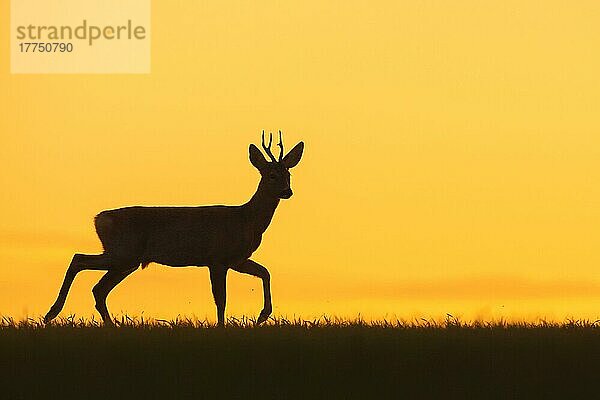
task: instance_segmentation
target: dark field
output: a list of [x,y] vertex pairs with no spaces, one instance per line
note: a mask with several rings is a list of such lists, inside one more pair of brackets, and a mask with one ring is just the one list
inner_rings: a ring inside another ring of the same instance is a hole
[[359,321],[302,321],[270,320],[267,326],[254,327],[251,321],[230,320],[230,324],[225,330],[190,320],[153,322],[125,319],[117,328],[101,328],[96,322],[67,319],[45,326],[35,321],[14,322],[4,317],[0,330],[0,398],[12,399],[29,398],[114,398],[245,398],[341,398],[519,398],[600,398],[600,328],[593,322],[573,321],[557,324],[540,322],[535,324],[477,323],[465,324],[450,318],[444,322],[385,322],[369,324]]

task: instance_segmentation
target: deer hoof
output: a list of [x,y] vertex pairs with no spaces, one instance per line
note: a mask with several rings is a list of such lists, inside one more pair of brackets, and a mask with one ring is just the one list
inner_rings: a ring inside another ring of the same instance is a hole
[[263,310],[260,314],[257,320],[257,324],[261,324],[268,320],[269,317],[271,313],[270,311],[265,311]]
[[45,316],[43,321],[47,324],[48,323],[51,321],[58,315],[59,311],[55,310],[56,309],[51,308]]
[[112,321],[113,320],[109,318],[103,321],[103,326],[106,327],[115,327],[115,323]]

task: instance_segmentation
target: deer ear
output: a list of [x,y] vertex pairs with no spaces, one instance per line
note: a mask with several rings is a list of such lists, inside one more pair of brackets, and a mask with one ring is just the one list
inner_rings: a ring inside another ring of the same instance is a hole
[[284,157],[282,161],[286,168],[292,168],[296,166],[299,162],[303,154],[304,147],[304,143],[300,142]]
[[253,144],[250,144],[249,149],[249,158],[252,165],[260,171],[261,170],[266,166],[267,162],[265,158],[258,148]]

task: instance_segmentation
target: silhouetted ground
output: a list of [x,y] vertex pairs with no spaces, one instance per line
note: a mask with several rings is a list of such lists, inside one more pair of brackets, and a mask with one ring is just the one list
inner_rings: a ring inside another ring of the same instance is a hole
[[228,328],[218,329],[205,323],[186,320],[150,323],[126,318],[118,328],[101,328],[95,323],[65,319],[45,327],[36,321],[14,322],[6,317],[0,325],[0,397],[8,399],[35,398],[110,398],[114,399],[145,398],[238,398],[242,399],[269,398],[340,398],[482,398],[522,399],[541,398],[600,398],[600,327],[585,321],[568,321],[561,324],[541,323],[533,324],[479,323],[464,324],[451,319],[441,323],[374,323],[320,320],[311,322],[299,321],[271,320],[268,326],[254,327],[250,321],[231,320]]

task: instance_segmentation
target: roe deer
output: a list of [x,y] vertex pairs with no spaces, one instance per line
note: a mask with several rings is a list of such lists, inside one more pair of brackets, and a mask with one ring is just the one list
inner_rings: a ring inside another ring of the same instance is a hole
[[282,138],[279,130],[279,160],[271,153],[272,133],[267,147],[262,131],[262,146],[271,161],[267,161],[259,149],[253,143],[249,147],[249,158],[252,165],[257,168],[261,176],[256,192],[247,203],[237,206],[161,207],[146,207],[136,206],[100,212],[95,219],[95,228],[104,250],[102,254],[95,255],[75,254],[68,268],[57,298],[43,320],[48,322],[55,318],[63,308],[70,287],[77,273],[83,270],[103,270],[108,271],[93,288],[96,309],[100,314],[105,325],[111,325],[112,321],[107,308],[106,299],[111,290],[140,266],[144,267],[153,262],[173,267],[188,266],[205,266],[209,267],[212,290],[217,309],[218,326],[225,325],[226,275],[229,269],[261,278],[263,285],[264,307],[256,322],[261,323],[267,320],[272,311],[270,287],[270,275],[267,269],[249,258],[261,243],[262,235],[269,225],[280,200],[290,198],[292,194],[289,169],[297,165],[303,155],[304,143],[300,142],[284,157]]

